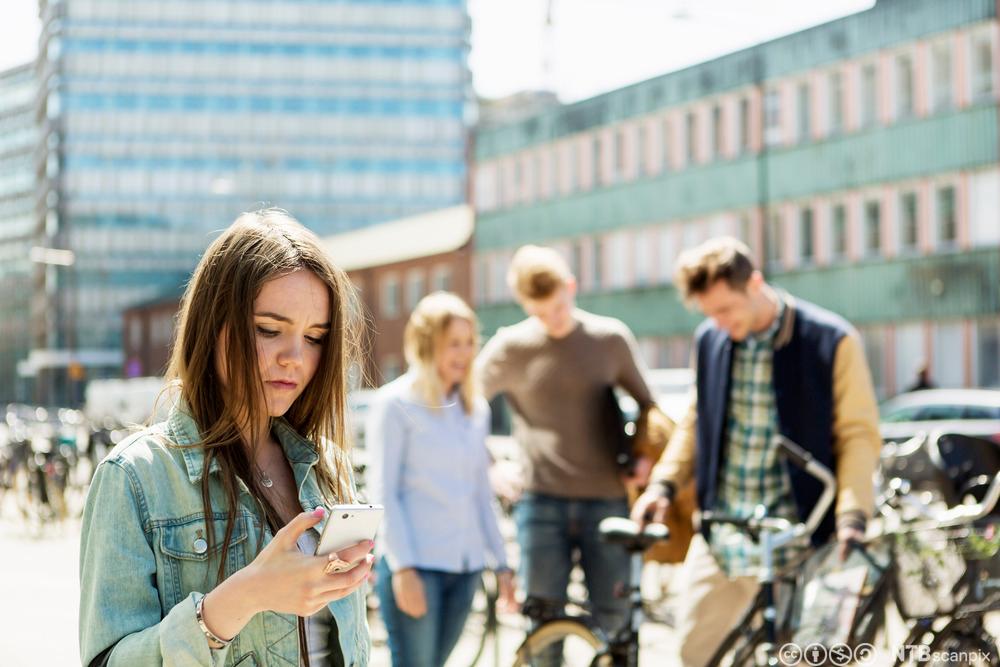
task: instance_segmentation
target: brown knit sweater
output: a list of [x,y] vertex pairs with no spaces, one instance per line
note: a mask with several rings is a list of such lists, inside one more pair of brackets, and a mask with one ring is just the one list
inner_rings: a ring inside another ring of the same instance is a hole
[[501,328],[482,350],[477,365],[486,397],[504,393],[514,412],[514,437],[521,446],[525,461],[527,491],[568,498],[618,498],[626,495],[618,475],[611,446],[600,439],[602,413],[608,385],[620,386],[644,407],[653,401],[643,376],[635,339],[625,324],[618,320],[577,310],[573,314],[579,325],[561,340],[549,337],[536,319],[530,318],[509,327]]

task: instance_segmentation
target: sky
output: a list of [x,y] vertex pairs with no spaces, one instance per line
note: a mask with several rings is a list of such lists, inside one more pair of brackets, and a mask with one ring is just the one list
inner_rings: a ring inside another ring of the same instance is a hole
[[[523,90],[553,89],[562,101],[571,102],[678,69],[871,7],[873,0],[639,0],[467,0],[472,21],[470,65],[477,94],[491,99]],[[36,0],[0,0],[0,70],[31,60],[36,52],[39,27]],[[552,27],[545,30],[546,6],[551,3]]]

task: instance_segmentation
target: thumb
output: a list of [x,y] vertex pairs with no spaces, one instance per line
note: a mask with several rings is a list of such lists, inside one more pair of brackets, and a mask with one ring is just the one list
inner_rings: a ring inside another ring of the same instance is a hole
[[280,542],[285,546],[289,548],[294,548],[298,539],[304,532],[318,523],[326,514],[326,509],[319,507],[312,511],[300,513],[275,534],[275,540]]

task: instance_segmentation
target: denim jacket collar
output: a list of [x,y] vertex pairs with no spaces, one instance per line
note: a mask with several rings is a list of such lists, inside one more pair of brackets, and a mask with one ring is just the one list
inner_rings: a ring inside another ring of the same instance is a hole
[[[197,446],[201,441],[199,429],[193,418],[182,403],[175,406],[171,411],[167,421],[167,428],[173,442],[180,446],[183,458],[191,483],[200,482],[204,468],[204,449]],[[298,434],[283,417],[272,419],[272,429],[282,447],[289,462],[292,466],[297,480],[302,480],[304,475],[300,474],[315,466],[319,459],[319,454],[317,446],[306,438]],[[218,460],[214,459],[209,468],[209,474],[218,472],[220,468]]]

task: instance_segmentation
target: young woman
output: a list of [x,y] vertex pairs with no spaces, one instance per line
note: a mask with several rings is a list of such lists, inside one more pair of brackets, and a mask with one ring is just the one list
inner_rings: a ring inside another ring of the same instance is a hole
[[408,373],[378,390],[366,427],[366,446],[372,456],[369,481],[372,500],[385,504],[382,557],[377,566],[376,585],[394,667],[442,667],[461,634],[486,559],[499,571],[503,604],[513,605],[514,588],[494,510],[487,473],[489,461],[486,445],[490,406],[476,393],[471,371],[478,345],[477,320],[472,310],[457,296],[439,291],[421,300],[410,317],[404,333],[404,353],[409,366]]
[[[83,664],[191,666],[367,664],[369,648],[363,588],[372,564],[371,542],[362,542],[327,558],[313,555],[327,505],[353,501],[353,486],[344,440],[346,372],[355,347],[353,292],[345,274],[331,264],[315,236],[282,211],[266,210],[243,215],[211,244],[196,269],[184,295],[168,376],[180,394],[167,420],[125,439],[99,464],[87,499],[81,539],[80,643]],[[331,573],[333,558],[358,564],[347,572]]]

